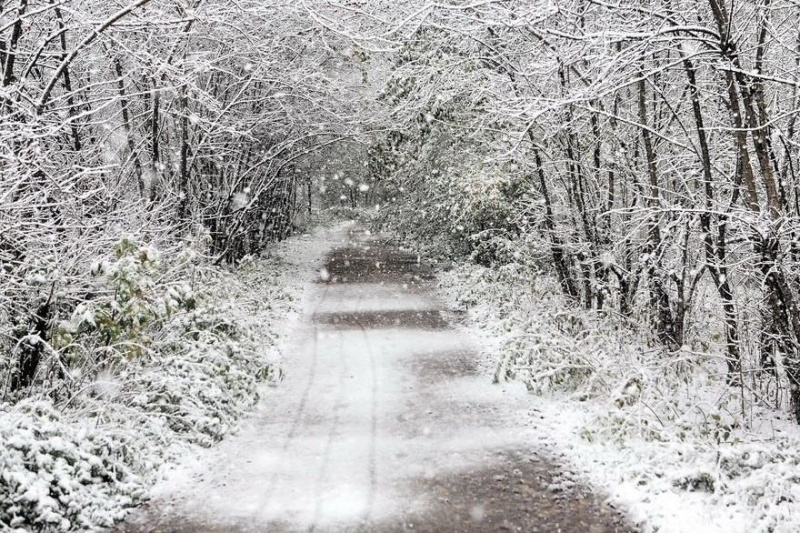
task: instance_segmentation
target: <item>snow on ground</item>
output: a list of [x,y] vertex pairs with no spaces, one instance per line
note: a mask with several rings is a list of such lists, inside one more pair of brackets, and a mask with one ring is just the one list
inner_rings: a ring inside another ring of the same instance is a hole
[[[323,316],[366,317],[395,312],[418,312],[432,309],[432,302],[416,288],[404,283],[311,284],[315,274],[307,270],[283,281],[303,289],[304,322],[292,321],[291,343],[281,350],[292,355],[286,359],[284,383],[268,397],[245,422],[240,433],[214,448],[190,455],[150,491],[161,518],[168,521],[184,516],[208,529],[265,530],[290,522],[294,531],[312,527],[335,528],[359,523],[367,517],[372,521],[385,520],[423,505],[412,497],[401,506],[397,488],[416,476],[424,476],[445,461],[463,461],[462,454],[474,448],[484,449],[495,443],[484,435],[444,432],[438,437],[437,422],[417,421],[405,401],[416,390],[408,367],[418,356],[466,351],[470,347],[454,332],[382,327],[372,331],[362,323],[346,324],[326,323]],[[342,244],[347,226],[341,226],[323,238],[298,238],[276,252],[282,257],[292,257],[294,265],[310,265],[313,271],[324,272],[320,259],[331,245]],[[133,517],[132,523],[151,520],[146,512]],[[400,435],[409,425],[417,428],[410,437]],[[425,412],[434,419],[433,404]],[[446,453],[454,445],[458,450]]]
[[667,368],[675,358],[656,352],[615,319],[572,309],[562,300],[553,280],[521,271],[515,266],[487,269],[474,265],[462,265],[440,276],[440,294],[450,308],[466,312],[465,326],[482,339],[487,361],[498,367],[497,379],[519,379],[531,390],[529,414],[521,422],[539,428],[531,445],[544,447],[586,481],[608,494],[612,503],[625,509],[644,532],[683,533],[792,532],[800,530],[800,430],[785,414],[766,409],[741,413],[740,393],[725,386],[719,360],[682,357],[693,363]]

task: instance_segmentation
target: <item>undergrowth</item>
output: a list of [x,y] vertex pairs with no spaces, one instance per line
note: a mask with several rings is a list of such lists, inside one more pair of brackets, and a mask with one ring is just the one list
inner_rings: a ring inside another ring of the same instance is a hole
[[[747,386],[731,387],[726,382],[724,359],[712,350],[700,353],[700,347],[691,344],[669,354],[647,335],[636,319],[627,319],[612,312],[586,311],[565,300],[554,278],[536,268],[512,261],[489,268],[463,263],[439,276],[440,290],[449,306],[467,313],[469,325],[482,333],[495,364],[494,381],[521,380],[531,393],[553,400],[583,414],[583,422],[571,429],[573,438],[583,440],[581,458],[614,486],[629,485],[642,494],[642,505],[654,505],[656,499],[678,493],[702,494],[722,513],[735,517],[747,531],[792,531],[800,522],[800,437],[785,412],[776,411],[758,400]],[[705,327],[716,327],[709,318]]]
[[[160,466],[176,457],[189,445],[210,446],[228,433],[245,411],[258,400],[262,383],[280,379],[272,321],[282,320],[294,304],[291,294],[279,288],[278,279],[288,266],[249,258],[235,269],[212,267],[202,254],[202,243],[191,242],[177,251],[162,254],[153,246],[125,237],[92,265],[92,291],[78,305],[60,307],[63,319],[53,319],[49,339],[31,339],[27,342],[44,343],[44,356],[33,384],[23,391],[8,392],[0,409],[0,530],[35,531],[91,530],[111,525],[125,515],[125,509],[142,501]],[[0,354],[7,366],[16,354]]]

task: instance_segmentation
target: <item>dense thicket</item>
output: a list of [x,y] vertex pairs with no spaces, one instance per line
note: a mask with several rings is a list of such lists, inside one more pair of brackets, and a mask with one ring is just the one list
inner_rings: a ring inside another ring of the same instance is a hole
[[[625,317],[647,316],[654,343],[661,345],[667,358],[724,358],[728,384],[747,390],[749,399],[791,409],[800,422],[800,270],[797,119],[800,52],[797,4],[787,0],[750,0],[730,3],[716,0],[599,1],[536,2],[489,1],[442,4],[408,3],[394,34],[405,32],[383,97],[393,111],[391,130],[372,149],[372,164],[393,203],[385,212],[397,227],[430,237],[446,235],[455,247],[488,264],[511,260],[504,242],[526,242],[541,267],[549,269],[575,305]],[[715,314],[706,317],[696,304],[700,300],[714,302]]]
[[[66,345],[58,343],[59,323],[71,319],[81,304],[107,296],[97,281],[105,259],[118,260],[144,243],[170,252],[187,236],[207,241],[213,262],[231,262],[258,251],[290,230],[305,174],[298,170],[306,155],[351,132],[356,125],[350,113],[354,103],[347,80],[334,80],[328,75],[349,70],[341,65],[359,61],[346,55],[335,37],[314,23],[305,6],[262,0],[227,1],[213,0],[0,0],[0,377],[0,400],[17,397],[35,383],[67,380],[74,372]],[[141,317],[128,317],[129,304],[108,311],[109,325],[129,331]],[[97,343],[111,345],[118,341],[116,333]],[[95,373],[103,362],[94,360],[88,367]],[[113,281],[135,291],[125,279]]]

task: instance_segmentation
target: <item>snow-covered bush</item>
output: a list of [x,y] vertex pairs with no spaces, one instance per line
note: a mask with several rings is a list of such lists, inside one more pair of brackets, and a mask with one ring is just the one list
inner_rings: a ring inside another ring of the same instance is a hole
[[64,319],[54,321],[52,337],[45,341],[49,355],[23,400],[0,405],[0,527],[62,531],[105,527],[124,516],[125,509],[139,501],[160,467],[188,445],[209,446],[224,437],[248,408],[259,399],[261,382],[279,379],[272,320],[280,317],[295,304],[291,296],[278,286],[277,278],[291,266],[253,258],[234,269],[211,267],[196,253],[203,250],[196,238],[167,254],[127,236],[92,265],[91,294],[75,307],[61,306]]
[[[490,269],[465,263],[439,276],[440,291],[450,306],[467,312],[469,324],[484,335],[498,382],[511,379],[523,381],[531,392],[552,400],[561,416],[566,410],[573,414],[553,423],[566,425],[564,447],[571,449],[575,459],[589,465],[589,477],[606,484],[640,517],[643,509],[656,524],[668,503],[702,500],[725,520],[737,515],[737,523],[748,531],[787,532],[800,522],[797,509],[800,502],[800,431],[744,385],[731,388],[727,382],[723,357],[700,357],[687,346],[677,353],[667,354],[647,333],[646,327],[612,313],[587,311],[565,300],[554,278],[521,261]],[[709,313],[704,326],[707,331],[716,327]]]
[[452,294],[455,304],[462,309],[471,309],[482,314],[481,320],[494,323],[503,340],[494,380],[518,379],[524,381],[529,390],[538,393],[555,390],[577,392],[584,397],[602,392],[609,394],[619,380],[625,380],[624,362],[611,357],[620,353],[620,342],[617,336],[599,334],[602,317],[566,306],[554,281],[546,276],[535,275],[533,271],[518,263],[509,263],[498,268],[461,267],[448,274],[444,280]]
[[126,399],[126,407],[142,412],[145,416],[163,420],[165,426],[185,440],[207,446],[221,439],[246,408],[252,405],[259,397],[258,384],[272,376],[275,371],[273,362],[261,355],[263,339],[258,339],[254,331],[244,329],[228,317],[224,309],[214,310],[200,309],[178,317],[169,323],[163,339],[158,342],[159,351],[151,360],[138,362],[125,370],[120,377],[121,384],[115,394]]
[[136,439],[124,433],[98,429],[88,420],[81,424],[74,423],[60,413],[47,401],[27,400],[15,406],[0,406],[0,528],[62,531],[84,529],[109,525],[124,515],[124,508],[139,501],[143,494],[141,481],[131,468],[132,459],[143,451]]
[[98,262],[92,268],[95,284],[96,296],[81,303],[75,308],[68,320],[60,321],[54,332],[53,348],[60,351],[60,359],[71,368],[81,367],[88,372],[102,368],[116,365],[143,355],[151,341],[150,336],[154,320],[167,318],[170,314],[194,306],[194,300],[190,289],[185,286],[164,284],[160,286],[155,281],[165,269],[159,262],[159,253],[151,246],[141,246],[124,237],[114,248],[112,257]]

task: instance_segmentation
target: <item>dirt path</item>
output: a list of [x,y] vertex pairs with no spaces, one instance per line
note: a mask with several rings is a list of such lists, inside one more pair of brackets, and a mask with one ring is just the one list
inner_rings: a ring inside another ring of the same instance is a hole
[[478,356],[469,340],[450,326],[426,287],[429,274],[415,257],[379,243],[363,231],[352,230],[346,245],[331,253],[306,318],[286,362],[287,379],[267,398],[249,426],[216,449],[203,467],[161,494],[118,531],[226,532],[231,531],[479,531],[605,532],[630,531],[620,516],[527,446],[533,429],[520,424],[520,416],[529,416],[532,399],[519,389],[495,386],[477,369]]

